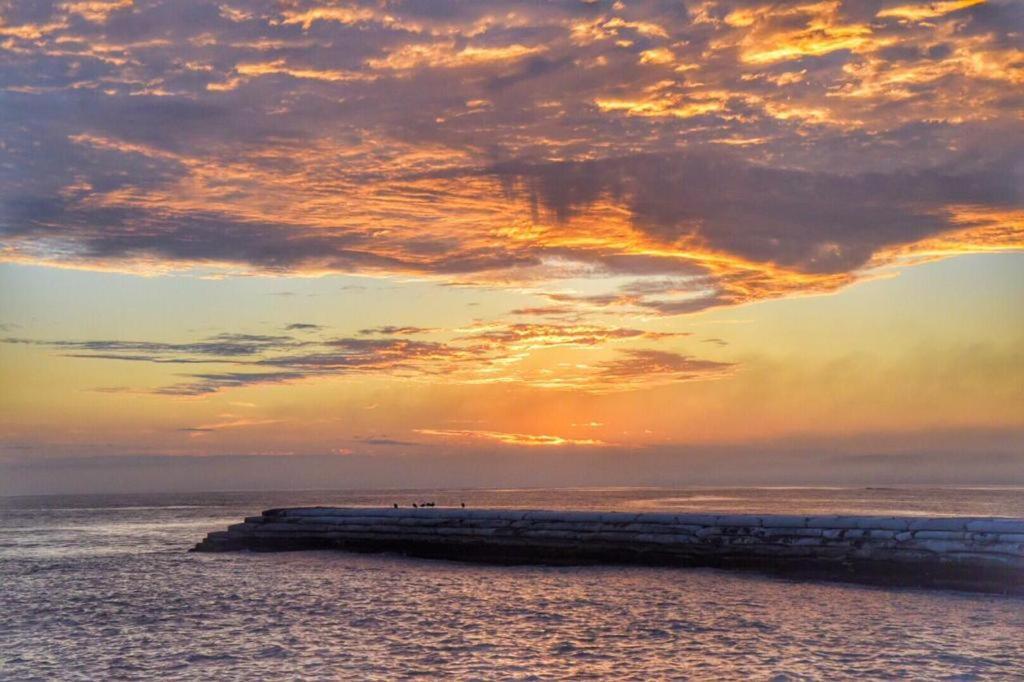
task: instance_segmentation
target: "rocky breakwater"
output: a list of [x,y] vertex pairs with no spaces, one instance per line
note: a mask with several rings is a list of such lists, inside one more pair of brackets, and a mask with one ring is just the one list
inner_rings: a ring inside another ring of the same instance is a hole
[[194,548],[199,552],[333,549],[364,552],[396,552],[412,556],[501,563],[544,563],[551,564],[616,563],[743,568],[853,581],[1024,594],[1024,519],[845,516],[722,515],[654,513],[387,508],[293,508],[269,510],[208,536]]

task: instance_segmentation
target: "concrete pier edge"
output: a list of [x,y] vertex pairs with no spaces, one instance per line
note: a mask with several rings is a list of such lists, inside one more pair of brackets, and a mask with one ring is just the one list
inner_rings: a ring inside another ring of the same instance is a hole
[[268,510],[222,531],[210,532],[193,550],[201,552],[332,549],[361,552],[395,552],[411,556],[492,563],[592,564],[603,563],[752,569],[780,574],[868,583],[958,589],[1024,595],[1024,519],[979,517],[916,517],[687,514],[496,509],[307,507]]

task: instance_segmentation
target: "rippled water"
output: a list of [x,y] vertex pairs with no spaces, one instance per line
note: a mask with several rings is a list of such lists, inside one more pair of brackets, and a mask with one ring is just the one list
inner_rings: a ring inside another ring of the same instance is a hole
[[832,512],[1024,516],[1024,489],[857,489],[665,490],[607,489],[601,490],[344,493],[311,492],[0,499],[0,679],[391,679],[407,677],[554,679],[559,678],[834,679],[849,676],[928,679],[1024,679],[1024,599],[950,592],[903,590],[785,580],[747,573],[627,567],[496,567],[327,552],[275,554],[189,554],[184,551],[206,533],[267,507],[313,504],[390,504],[426,500],[471,506],[802,513]]

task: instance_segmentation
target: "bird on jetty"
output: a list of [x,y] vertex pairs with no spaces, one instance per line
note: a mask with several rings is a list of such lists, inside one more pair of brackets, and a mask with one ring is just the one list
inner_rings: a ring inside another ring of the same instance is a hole
[[393,508],[398,509],[399,505],[397,503],[393,503]]
[[466,506],[464,502],[461,502],[460,504],[461,508],[465,508]]
[[418,505],[416,503],[412,503],[412,507],[414,508],[418,508]]

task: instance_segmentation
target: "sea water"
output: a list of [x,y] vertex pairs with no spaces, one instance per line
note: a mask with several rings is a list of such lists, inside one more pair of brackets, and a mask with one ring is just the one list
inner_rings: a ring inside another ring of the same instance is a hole
[[614,489],[223,493],[0,498],[0,679],[210,679],[225,680],[442,678],[447,679],[836,679],[847,677],[938,679],[1024,679],[1024,599],[946,591],[880,588],[703,569],[620,567],[491,566],[336,552],[194,554],[186,551],[206,534],[270,507],[310,505],[385,505],[432,501],[444,506],[762,513],[1024,516],[1024,488],[866,488]]

